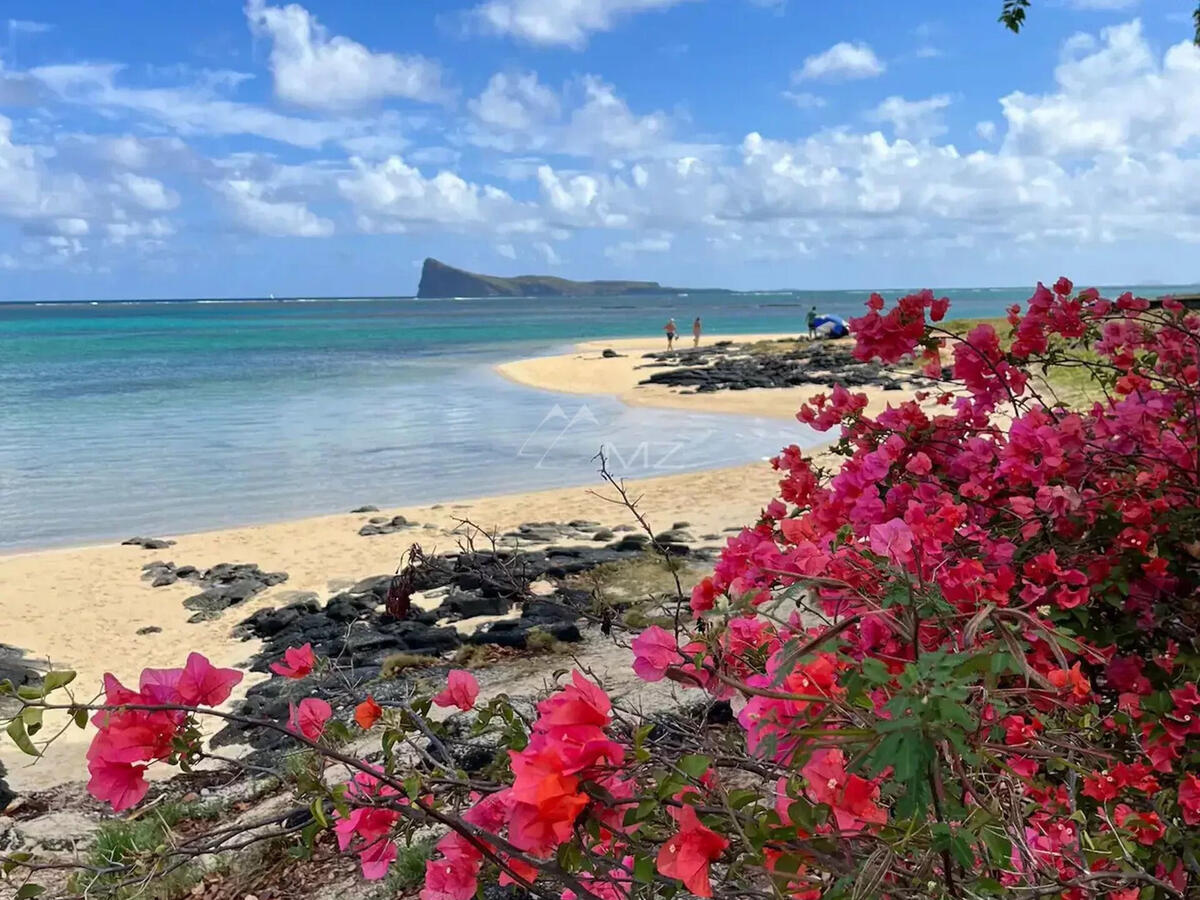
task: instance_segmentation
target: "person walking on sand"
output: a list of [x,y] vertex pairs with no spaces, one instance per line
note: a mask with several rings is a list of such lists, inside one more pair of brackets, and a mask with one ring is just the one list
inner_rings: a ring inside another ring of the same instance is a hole
[[674,319],[670,318],[664,327],[664,331],[667,337],[667,344],[668,350],[673,349],[674,343],[677,333],[677,327]]
[[702,325],[700,317],[696,317],[693,323],[692,330],[694,341],[693,347],[698,347],[702,333]]
[[817,309],[815,305],[810,308],[810,309],[807,315],[807,324],[809,332],[809,336],[810,340],[816,338],[816,329]]

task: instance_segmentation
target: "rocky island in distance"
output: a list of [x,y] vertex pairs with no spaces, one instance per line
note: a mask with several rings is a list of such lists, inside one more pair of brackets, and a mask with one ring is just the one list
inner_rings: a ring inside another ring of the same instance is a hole
[[[686,293],[689,289],[666,287],[656,282],[616,280],[576,281],[552,276],[534,275],[503,277],[475,273],[453,267],[432,258],[424,260],[417,298],[538,297],[598,296],[621,296],[651,294],[677,294]],[[714,289],[691,289],[710,291]]]

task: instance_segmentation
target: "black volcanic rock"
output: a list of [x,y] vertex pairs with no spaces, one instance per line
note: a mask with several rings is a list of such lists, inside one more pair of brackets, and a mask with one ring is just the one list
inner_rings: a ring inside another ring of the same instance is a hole
[[485,297],[502,296],[514,297],[611,296],[680,293],[683,289],[665,287],[656,282],[607,280],[581,282],[550,276],[528,275],[501,277],[475,273],[455,268],[428,257],[424,262],[417,298]]

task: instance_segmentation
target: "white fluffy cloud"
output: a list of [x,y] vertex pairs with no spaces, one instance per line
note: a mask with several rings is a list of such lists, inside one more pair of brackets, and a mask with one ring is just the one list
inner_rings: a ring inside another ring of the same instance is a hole
[[270,61],[277,96],[286,101],[319,110],[344,111],[387,98],[396,97],[429,102],[440,102],[447,97],[440,66],[423,56],[373,52],[361,44],[344,36],[332,35],[302,6],[295,4],[280,7],[267,5],[265,0],[248,0],[244,10],[254,32],[269,39],[272,45]]
[[889,96],[867,114],[867,120],[877,122],[891,124],[897,136],[918,139],[935,137],[948,131],[941,115],[943,111],[951,105],[952,101],[950,95],[941,94],[921,100],[911,101],[899,96]]
[[0,216],[33,222],[84,216],[89,212],[94,202],[91,190],[82,178],[72,173],[56,173],[48,169],[33,147],[13,141],[13,121],[0,114]]
[[64,102],[116,114],[138,114],[170,127],[180,135],[253,135],[301,147],[316,148],[328,142],[363,132],[364,124],[330,119],[312,119],[286,115],[261,107],[229,100],[219,96],[218,87],[201,82],[177,87],[128,87],[117,82],[125,67],[117,64],[68,64],[35,68],[29,73]]
[[1058,91],[1038,96],[1015,91],[1000,100],[1009,127],[1005,146],[1010,152],[1054,156],[1091,156],[1099,153],[1160,152],[1181,149],[1200,136],[1200,49],[1183,42],[1168,49],[1161,61],[1156,58],[1143,35],[1140,20],[1102,30],[1100,43],[1085,38],[1068,43],[1067,54],[1054,73]]
[[883,73],[887,67],[868,44],[861,42],[839,42],[823,52],[807,57],[800,68],[793,75],[793,79],[796,83],[810,80],[839,81],[862,79],[876,77]]
[[527,134],[559,118],[562,107],[556,92],[540,83],[536,73],[501,73],[494,74],[480,96],[468,102],[468,110],[483,128],[496,135]]
[[143,208],[152,211],[164,211],[176,208],[179,204],[180,196],[157,179],[128,172],[115,175],[113,187],[116,193]]
[[473,10],[472,16],[478,25],[490,32],[514,37],[537,44],[559,44],[582,49],[591,33],[610,30],[622,19],[635,13],[666,8],[677,5],[688,0],[489,0]]
[[397,155],[373,165],[359,159],[352,160],[353,172],[337,179],[337,187],[344,199],[348,200],[357,214],[358,227],[369,232],[402,232],[414,227],[439,226],[453,230],[473,230],[490,231],[498,234],[540,231],[542,227],[536,209],[518,203],[508,193],[493,186],[470,183],[451,171],[443,170],[428,178]]
[[467,138],[475,144],[508,152],[535,151],[586,157],[614,157],[635,158],[648,154],[657,154],[667,149],[673,128],[672,118],[659,111],[644,114],[634,113],[612,85],[593,75],[586,75],[570,83],[561,94],[541,83],[535,73],[498,73],[492,77],[481,95],[467,103],[472,118],[467,130]]
[[334,227],[332,222],[315,214],[303,201],[275,199],[270,195],[268,186],[263,183],[244,178],[222,180],[213,187],[226,201],[236,222],[252,232],[275,237],[325,237],[333,233]]

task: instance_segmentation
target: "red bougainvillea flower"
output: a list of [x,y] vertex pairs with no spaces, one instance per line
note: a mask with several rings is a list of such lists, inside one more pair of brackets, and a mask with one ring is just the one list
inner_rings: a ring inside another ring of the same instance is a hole
[[1178,801],[1185,823],[1189,825],[1200,825],[1200,777],[1190,772],[1184,776],[1179,785],[1178,792]]
[[656,682],[662,680],[670,667],[681,662],[677,641],[674,636],[659,626],[650,626],[632,641],[632,648],[635,655],[633,670],[646,682]]
[[834,811],[838,829],[843,832],[861,831],[865,824],[884,824],[887,820],[887,812],[875,804],[881,792],[875,783],[856,775],[845,773],[845,757],[841,750],[823,750],[816,753],[801,770],[807,781],[806,793],[814,802],[829,805]]
[[270,669],[277,674],[290,679],[303,679],[315,669],[316,659],[310,642],[298,648],[292,647],[285,650],[283,661],[271,664]]
[[442,707],[456,707],[463,711],[468,711],[474,707],[479,691],[479,687],[475,677],[465,670],[458,669],[450,671],[446,689],[434,697],[432,702],[436,705]]
[[317,741],[323,733],[327,722],[332,716],[332,709],[327,702],[319,698],[306,698],[297,705],[290,705],[290,712],[288,727],[292,732],[303,736],[311,741]]
[[729,841],[703,825],[691,806],[685,806],[673,813],[680,829],[660,849],[657,859],[657,869],[660,874],[681,881],[688,890],[699,897],[708,898],[713,896],[710,880],[710,864],[719,857],[729,845]]
[[375,724],[382,714],[382,709],[372,696],[368,695],[368,697],[355,708],[355,722],[364,730],[369,730]]
[[1114,808],[1113,818],[1118,826],[1128,830],[1133,834],[1136,841],[1145,845],[1152,845],[1162,838],[1166,831],[1166,826],[1155,812],[1138,812],[1123,804],[1119,804]]
[[1085,700],[1090,694],[1091,688],[1090,683],[1081,671],[1081,664],[1077,662],[1069,669],[1051,669],[1046,675],[1049,682],[1061,691],[1069,691],[1071,697],[1077,700]]

